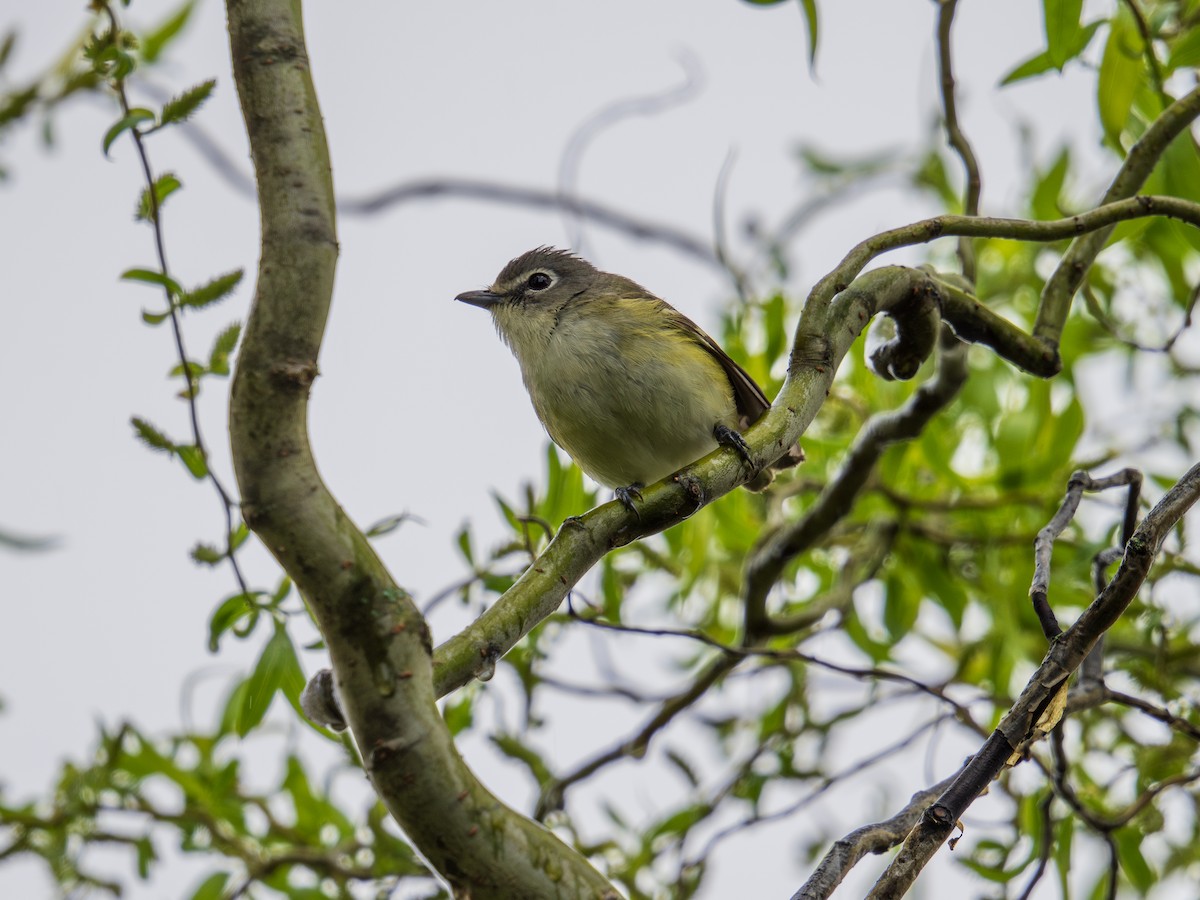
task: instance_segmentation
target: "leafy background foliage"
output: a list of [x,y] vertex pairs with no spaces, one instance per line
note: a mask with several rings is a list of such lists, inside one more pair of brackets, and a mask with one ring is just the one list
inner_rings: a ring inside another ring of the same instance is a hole
[[[735,645],[741,635],[743,563],[764,531],[800,515],[833,478],[865,421],[902,404],[930,374],[931,362],[910,382],[883,381],[868,369],[861,343],[843,365],[834,391],[803,442],[809,460],[764,497],[736,492],[701,510],[682,526],[609,554],[567,604],[499,662],[497,677],[461,690],[444,701],[446,722],[463,741],[485,740],[522,774],[545,822],[587,854],[633,897],[687,897],[702,889],[710,851],[725,840],[795,817],[849,783],[879,778],[880,817],[931,780],[918,772],[901,785],[873,773],[876,765],[909,748],[956,738],[977,747],[1045,653],[1045,640],[1028,600],[1032,540],[1057,507],[1072,470],[1110,471],[1132,458],[1149,460],[1148,480],[1163,489],[1196,454],[1196,365],[1174,336],[1191,319],[1200,235],[1164,218],[1123,223],[1088,278],[1064,333],[1062,374],[1051,381],[1032,380],[983,348],[972,348],[966,389],[917,436],[886,451],[852,508],[790,567],[770,598],[773,613],[800,614],[833,593],[848,561],[874,548],[880,561],[869,581],[810,625],[779,636],[735,666],[714,645]],[[297,709],[304,680],[296,649],[303,604],[285,578],[269,588],[242,588],[215,604],[208,641],[251,641],[262,648],[251,672],[231,685],[218,723],[173,735],[146,735],[131,723],[103,726],[87,762],[66,763],[53,790],[31,799],[6,786],[0,806],[0,859],[39,856],[65,892],[119,893],[121,885],[89,866],[90,847],[126,845],[136,877],[152,878],[162,835],[213,863],[192,897],[387,895],[401,886],[431,897],[443,894],[376,801],[352,807],[336,798],[331,782],[360,765],[351,741],[317,729],[344,752],[342,768],[319,778],[296,753],[284,753],[274,789],[255,793],[240,778],[242,740],[265,731],[276,695]],[[1108,686],[1132,698],[1083,710],[994,787],[985,823],[970,823],[954,859],[1009,897],[1043,877],[1036,896],[1106,896],[1112,870],[1089,859],[1097,845],[1112,848],[1120,893],[1144,897],[1163,882],[1190,883],[1200,863],[1197,674],[1196,565],[1182,537],[1170,543],[1138,600],[1107,637]],[[1147,126],[1190,84],[1200,60],[1200,3],[1112,3],[1085,21],[1081,3],[1045,0],[1045,49],[1014,64],[1005,85],[1096,62],[1096,115],[1115,166]],[[428,604],[455,604],[474,615],[502,595],[565,519],[600,500],[565,457],[547,447],[544,478],[494,505],[510,536],[498,546],[481,547],[469,523],[456,536],[463,572]],[[44,79],[8,90],[0,104],[0,130],[41,114],[49,124],[63,100],[159,63],[193,11],[190,2],[135,41],[126,33],[72,46]],[[980,239],[976,293],[991,307],[1029,331],[1045,278],[1064,245]],[[729,304],[720,340],[774,396],[801,298],[778,290]],[[1093,557],[1120,540],[1120,504],[1094,499],[1054,548],[1052,600],[1067,622],[1094,597]],[[1132,371],[1148,365],[1172,380],[1168,414],[1116,433],[1099,429],[1106,411],[1085,404],[1088,371]],[[1088,208],[1096,199],[1076,179],[1072,148],[1064,147],[1045,168],[1031,169],[1017,216],[1048,220]],[[166,307],[142,313],[149,327],[207,310],[238,286],[237,270],[187,290],[164,270],[128,268],[122,277],[161,291]],[[586,736],[582,761],[567,767],[553,753],[565,699],[621,707],[628,732]],[[921,157],[898,164],[915,195],[951,213],[963,210],[955,161],[937,137]],[[102,138],[104,152],[132,131],[146,138],[195,116],[214,85],[209,80],[154,108],[125,110]],[[1144,190],[1200,202],[1200,153],[1191,134],[1173,143]],[[653,814],[597,799],[615,764],[643,758],[659,802]],[[184,359],[171,371],[186,402],[210,379],[228,375],[240,328],[232,323],[202,359]],[[799,154],[812,185],[837,190],[869,182],[884,164],[826,158],[812,151]],[[180,440],[135,416],[135,435],[152,449],[174,455],[198,481],[211,476],[200,435]],[[136,202],[137,217],[152,227],[186,179],[160,172]],[[192,556],[212,566],[229,563],[248,539],[245,528],[231,525],[219,545],[199,543]],[[854,822],[809,820],[802,840],[817,857]],[[789,248],[761,238],[779,284],[789,276]],[[819,56],[817,5],[804,2],[811,63]],[[848,759],[845,733],[875,735]],[[396,516],[371,530],[378,538],[404,523]],[[950,254],[934,247],[930,262],[952,269]],[[580,816],[598,806],[604,826]]]

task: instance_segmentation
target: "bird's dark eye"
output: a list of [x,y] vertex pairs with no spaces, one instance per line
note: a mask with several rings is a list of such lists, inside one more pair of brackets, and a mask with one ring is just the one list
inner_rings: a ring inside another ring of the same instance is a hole
[[530,290],[539,291],[547,289],[552,283],[552,278],[547,274],[543,272],[535,272],[528,277],[527,281],[527,285]]

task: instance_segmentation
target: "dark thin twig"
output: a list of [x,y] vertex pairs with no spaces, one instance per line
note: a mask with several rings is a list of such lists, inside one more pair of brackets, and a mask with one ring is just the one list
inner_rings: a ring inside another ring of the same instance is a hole
[[[1106,572],[1109,566],[1118,561],[1123,553],[1124,541],[1121,547],[1111,547],[1098,552],[1093,558],[1092,571],[1094,595],[1098,597],[1107,585],[1108,578]],[[1085,686],[1103,682],[1104,636],[1101,636],[1081,666],[1078,686]],[[1131,495],[1136,497],[1136,493],[1131,490]]]
[[967,378],[966,346],[954,339],[944,342],[933,377],[919,387],[905,404],[897,409],[871,417],[859,432],[837,472],[801,517],[766,534],[757,541],[747,560],[743,597],[745,628],[748,634],[765,635],[788,633],[790,622],[769,615],[766,608],[767,597],[790,561],[810,548],[845,516],[866,484],[882,454],[892,444],[915,437],[958,393]]
[[1165,709],[1139,697],[1114,690],[1104,685],[1104,700],[1121,704],[1137,710],[1177,731],[1190,737],[1200,743],[1200,728],[1187,719],[1176,715]]
[[[660,243],[726,274],[728,270],[720,263],[708,241],[669,224],[649,221],[586,197],[564,194],[561,190],[519,186],[466,177],[447,176],[419,178],[397,183],[391,187],[353,196],[342,196],[337,199],[337,212],[343,216],[372,216],[416,200],[440,198],[458,198],[570,213],[638,240]],[[197,123],[189,121],[182,124],[179,131],[208,162],[214,171],[236,192],[252,198],[256,190],[253,178]],[[166,100],[169,94],[157,87],[143,85],[155,99]]]
[[[590,144],[601,134],[623,120],[637,116],[653,116],[689,102],[700,94],[704,86],[704,69],[698,57],[691,51],[685,50],[676,55],[683,72],[683,80],[678,84],[654,93],[620,99],[606,105],[583,121],[569,137],[561,155],[558,176],[559,194],[564,197],[575,196],[578,183],[578,177],[583,158]],[[564,205],[563,210],[569,246],[582,255],[587,255],[582,225],[583,215]]]
[[729,653],[713,658],[688,687],[666,700],[636,734],[577,767],[574,771],[544,786],[535,811],[535,818],[542,821],[549,812],[562,808],[563,794],[567,788],[589,777],[610,764],[624,758],[637,758],[644,754],[651,740],[677,716],[705,696],[710,688],[741,661],[740,657]]
[[[1032,599],[1033,607],[1047,639],[1053,639],[1063,632],[1048,601],[1051,555],[1054,542],[1073,519],[1084,492],[1097,492],[1115,487],[1129,486],[1135,505],[1143,476],[1137,470],[1128,468],[1101,479],[1094,479],[1084,471],[1077,471],[1070,477],[1066,494],[1058,510],[1047,524],[1039,531],[1034,543],[1035,570],[1029,594]],[[1128,512],[1125,524],[1129,523]]]
[[1084,284],[1081,288],[1089,311],[1098,323],[1117,341],[1129,348],[1140,352],[1169,354],[1182,336],[1192,325],[1193,317],[1200,295],[1200,284],[1193,288],[1183,308],[1183,317],[1179,324],[1163,343],[1155,345],[1146,344],[1121,334],[1118,325],[1109,318],[1101,308],[1090,285]]
[[736,156],[735,150],[731,147],[723,161],[714,188],[712,212],[715,256],[725,269],[733,281],[735,289],[741,302],[746,305],[751,299],[751,291],[744,274],[733,263],[730,257],[726,224],[727,219],[725,202]]
[[597,201],[575,196],[565,196],[556,190],[517,186],[471,178],[444,177],[411,180],[361,197],[340,197],[337,206],[339,214],[372,215],[413,200],[446,197],[456,197],[573,213],[637,239],[660,243],[724,272],[725,268],[717,258],[708,242],[670,225],[643,220]]
[[[974,216],[979,214],[981,190],[981,176],[977,160],[969,142],[959,124],[951,48],[951,30],[958,0],[939,0],[939,11],[937,29],[938,61],[945,128],[950,145],[962,160],[965,172],[963,211],[965,215]],[[960,237],[958,244],[958,251],[963,277],[974,284],[976,267],[973,245],[969,237]]]
[[712,835],[700,851],[685,866],[696,866],[709,857],[719,843],[731,836],[742,833],[747,829],[754,826],[787,819],[809,806],[840,783],[867,770],[910,746],[919,738],[947,718],[943,715],[922,724],[903,737],[833,774],[823,777],[814,789],[797,800],[774,812],[766,814],[754,814],[721,829]]
[[1147,22],[1140,8],[1134,0],[1123,0],[1124,4],[1130,11],[1143,42],[1144,56],[1151,78],[1160,97],[1166,97],[1162,76],[1162,71],[1153,44],[1153,39]]
[[1041,833],[1039,844],[1038,863],[1018,900],[1029,900],[1034,890],[1045,873],[1054,843],[1053,838],[1053,831],[1054,825],[1051,813],[1054,796],[1053,792],[1047,792],[1038,805]]
[[913,688],[916,692],[934,697],[952,708],[957,719],[980,735],[986,734],[985,730],[975,722],[967,707],[946,694],[944,688],[926,683],[905,674],[877,667],[863,667],[841,664],[794,649],[753,646],[738,646],[725,644],[698,630],[641,627],[576,616],[580,621],[597,628],[616,632],[656,637],[675,637],[697,641],[721,651],[726,656],[740,660],[757,659],[778,662],[800,662],[832,672],[862,680],[870,679],[897,683]]
[[[180,311],[177,299],[168,287],[163,286],[177,355],[187,388],[185,395],[193,441],[200,458],[204,461],[207,479],[216,491],[223,506],[226,526],[224,556],[229,562],[241,593],[249,599],[251,592],[235,556],[234,539],[234,513],[237,503],[216,474],[202,435],[196,398],[198,387],[197,379],[189,364],[183,337]],[[155,181],[141,131],[136,126],[129,129],[143,173],[156,254],[161,273],[166,278],[170,278],[165,249],[165,242],[161,219],[162,213],[155,186]],[[109,80],[124,115],[129,116],[131,109],[123,77]],[[121,30],[116,14],[107,0],[101,0],[101,5],[110,23],[113,40],[117,40]]]

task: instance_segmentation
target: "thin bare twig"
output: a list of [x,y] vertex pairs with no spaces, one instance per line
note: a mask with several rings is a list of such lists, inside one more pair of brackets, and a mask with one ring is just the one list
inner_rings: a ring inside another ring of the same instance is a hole
[[[1104,478],[1094,479],[1085,471],[1077,471],[1070,477],[1066,494],[1058,510],[1048,523],[1038,533],[1034,546],[1035,570],[1029,594],[1046,638],[1053,639],[1063,632],[1048,601],[1051,555],[1054,542],[1072,520],[1084,492],[1097,492],[1116,487],[1128,486],[1136,508],[1142,479],[1141,473],[1134,469],[1127,468]],[[1126,523],[1130,520],[1127,514]]]
[[[981,175],[977,160],[969,142],[959,123],[951,47],[951,31],[958,0],[939,0],[939,11],[937,29],[938,61],[944,122],[948,141],[963,163],[965,178],[963,213],[969,216],[979,215],[981,191]],[[958,251],[963,277],[974,284],[976,273],[975,253],[970,238],[961,237],[958,244]]]
[[1018,900],[1029,900],[1034,890],[1044,874],[1054,845],[1053,834],[1053,822],[1051,811],[1054,798],[1054,793],[1048,791],[1038,805],[1041,833],[1039,843],[1038,863]]
[[[558,192],[562,197],[577,196],[579,173],[583,158],[590,144],[602,133],[628,118],[657,115],[691,101],[699,95],[704,88],[705,74],[699,58],[691,51],[684,49],[675,56],[683,71],[683,80],[678,84],[653,93],[620,99],[608,104],[586,118],[569,137],[560,158],[558,177]],[[565,205],[562,209],[569,245],[582,255],[587,255],[582,225],[585,216]]]

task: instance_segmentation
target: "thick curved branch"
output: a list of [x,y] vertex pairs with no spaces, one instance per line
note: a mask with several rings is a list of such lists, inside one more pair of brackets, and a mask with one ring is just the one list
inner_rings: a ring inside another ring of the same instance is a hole
[[328,646],[345,713],[377,792],[417,847],[460,896],[479,898],[616,898],[615,889],[581,857],[544,829],[506,808],[477,781],[462,761],[435,703],[427,626],[407,595],[392,580],[362,534],[340,508],[315,469],[306,428],[307,400],[330,304],[337,247],[330,161],[306,54],[299,3],[294,0],[230,0],[227,4],[233,66],[258,181],[262,224],[262,247],[257,288],[232,388],[230,422],[234,461],[246,520],[292,578],[310,606]]
[[[1036,337],[1054,346],[1058,343],[1069,312],[1072,300],[1092,264],[1105,245],[1115,222],[1074,239],[1045,285],[1033,332]],[[1166,109],[1151,125],[1130,150],[1122,166],[1102,200],[1104,205],[1132,197],[1142,186],[1168,147],[1200,114],[1200,88],[1196,88]]]
[[877,234],[855,246],[832,272],[823,277],[810,292],[806,309],[815,304],[812,314],[818,314],[875,258],[892,250],[929,242],[938,238],[962,236],[1041,242],[1052,242],[1103,231],[1120,222],[1151,216],[1174,218],[1200,228],[1200,205],[1176,197],[1152,195],[1140,195],[1110,202],[1074,216],[1046,221],[1007,218],[946,215],[926,219]]

